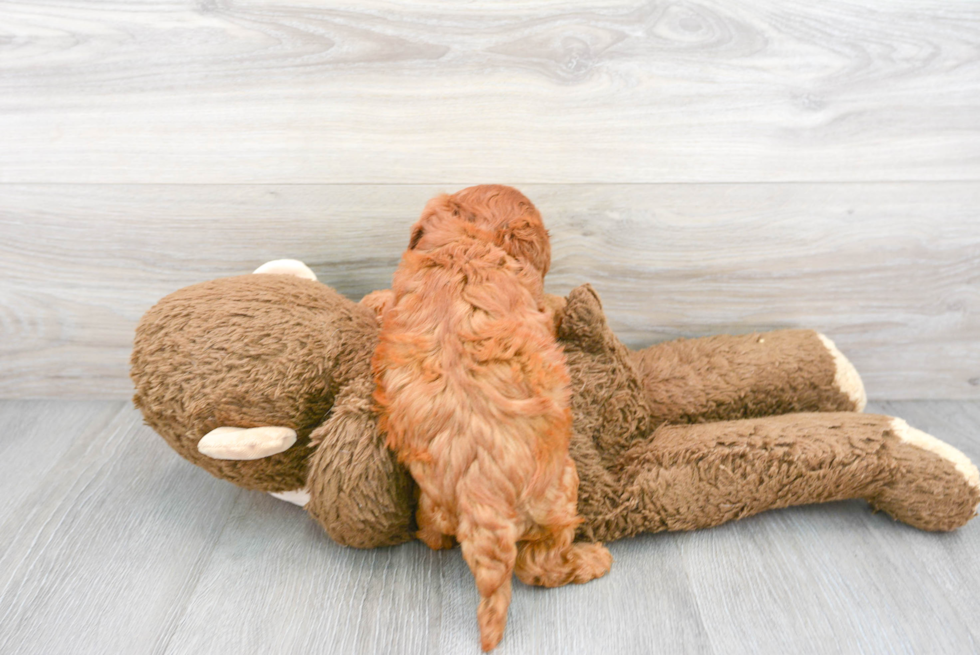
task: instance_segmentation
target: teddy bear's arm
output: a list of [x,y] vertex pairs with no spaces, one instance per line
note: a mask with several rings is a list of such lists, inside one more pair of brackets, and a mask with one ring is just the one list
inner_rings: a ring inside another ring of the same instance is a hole
[[414,534],[415,487],[408,471],[398,463],[394,455],[387,447],[377,425],[377,414],[371,403],[372,379],[357,380],[339,396],[328,419],[310,435],[317,448],[311,458],[307,485],[311,498],[306,508],[335,541],[348,546],[367,548],[398,544],[412,539]]
[[660,426],[650,441],[636,444],[622,459],[620,485],[623,497],[618,507],[605,508],[606,515],[589,516],[584,510],[584,537],[606,541],[640,533],[706,528],[775,508],[855,498],[866,499],[873,507],[919,529],[944,532],[959,527],[975,515],[980,496],[980,473],[960,451],[896,418],[845,412],[792,414],[782,416],[691,425]]
[[632,358],[643,385],[645,394],[658,422],[679,423],[743,418],[799,412],[826,411],[862,411],[866,403],[864,387],[855,369],[828,338],[812,330],[782,330],[773,332],[734,336],[726,335],[664,342],[633,353]]
[[559,337],[563,342],[573,371],[583,357],[591,362],[583,376],[590,379],[597,375],[596,370],[610,367],[629,368],[627,377],[635,377],[647,404],[653,425],[726,420],[808,411],[863,411],[866,401],[863,385],[855,369],[827,338],[812,330],[786,330],[738,336],[725,335],[665,342],[639,351],[629,351],[609,328],[598,294],[590,285],[583,285],[570,292],[560,323]]

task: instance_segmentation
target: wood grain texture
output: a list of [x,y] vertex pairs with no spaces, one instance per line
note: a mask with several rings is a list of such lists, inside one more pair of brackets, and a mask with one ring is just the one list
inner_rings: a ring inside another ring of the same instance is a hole
[[[66,405],[51,402],[2,404],[0,434],[18,453],[5,453],[0,463],[0,478],[34,476],[30,495],[0,504],[0,653],[149,653],[163,650],[209,555],[241,491],[175,459],[163,441],[141,424],[141,416],[126,402]],[[12,430],[17,421],[32,420],[36,423],[29,433]],[[46,440],[60,444],[60,452],[42,446]],[[66,431],[65,417],[75,418],[76,424]]]
[[[520,185],[542,211],[553,238],[554,264],[548,280],[549,291],[562,294],[587,281],[597,287],[616,333],[634,348],[677,337],[809,326],[827,333],[856,364],[873,398],[979,398],[980,389],[980,183],[876,184],[640,185]],[[389,284],[412,223],[429,197],[454,186],[247,185],[6,185],[0,203],[0,356],[0,397],[53,396],[123,398],[130,394],[127,362],[136,321],[157,299],[183,286],[217,277],[247,273],[267,260],[290,256],[308,262],[323,282],[354,299]]]
[[[0,401],[0,490],[10,502],[0,503],[0,652],[13,655],[146,653],[154,655],[320,653],[426,653],[450,655],[479,652],[475,613],[478,594],[458,550],[435,553],[417,543],[365,552],[337,546],[299,509],[258,492],[240,491],[184,462],[144,426],[134,410],[121,402]],[[496,653],[698,653],[723,655],[766,652],[979,653],[980,522],[948,534],[921,533],[853,501],[769,512],[710,530],[644,536],[611,544],[615,563],[609,576],[586,585],[547,590],[516,584],[507,633]],[[901,416],[980,461],[980,402],[929,401],[874,403],[869,410]]]
[[[870,653],[898,652],[925,653],[980,652],[980,628],[973,619],[979,609],[975,591],[980,574],[980,562],[971,543],[979,532],[975,522],[954,533],[934,534],[917,531],[882,514],[871,515],[863,501],[847,501],[767,513],[711,530],[677,535],[694,592],[712,643],[725,645],[724,653],[786,652],[801,653],[853,652]],[[930,402],[889,402],[869,404],[868,412],[899,416],[962,450],[973,462],[980,460],[980,406],[976,403]]]
[[851,0],[730,3],[718,0],[601,3],[597,1],[508,3],[430,1],[401,6],[378,0],[352,2],[189,0],[93,3],[76,0],[2,3],[0,14],[0,182],[169,183],[462,183],[509,180],[527,183],[979,180],[980,170],[980,7],[971,0]]

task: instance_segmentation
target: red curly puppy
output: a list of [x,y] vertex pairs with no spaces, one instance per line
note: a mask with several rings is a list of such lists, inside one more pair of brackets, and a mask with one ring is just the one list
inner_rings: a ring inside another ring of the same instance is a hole
[[387,301],[375,299],[368,304],[384,306],[380,342],[373,363],[383,427],[388,432],[388,444],[408,467],[421,490],[417,515],[420,539],[433,548],[451,548],[455,535],[475,579],[481,598],[478,615],[483,650],[493,649],[502,637],[510,601],[512,571],[525,583],[549,586],[582,583],[607,573],[612,557],[601,544],[572,543],[579,520],[576,510],[578,475],[568,452],[570,436],[569,378],[543,292],[543,277],[550,266],[550,243],[538,211],[524,195],[506,186],[477,186],[431,200],[413,229]]

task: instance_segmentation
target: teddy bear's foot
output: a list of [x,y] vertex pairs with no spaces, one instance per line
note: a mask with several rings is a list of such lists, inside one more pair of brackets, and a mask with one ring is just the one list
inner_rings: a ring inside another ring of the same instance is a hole
[[833,358],[835,368],[834,383],[842,393],[846,395],[854,404],[855,412],[863,412],[867,404],[867,397],[863,382],[855,367],[840,351],[830,339],[821,333],[815,333]]
[[294,490],[279,492],[268,492],[271,496],[298,506],[303,508],[310,501],[311,497],[309,491],[304,488]]
[[963,453],[946,443],[926,433],[911,427],[902,419],[892,418],[890,431],[885,437],[883,451],[895,471],[894,480],[884,485],[867,501],[877,510],[883,510],[894,518],[919,529],[931,531],[948,531],[958,528],[976,515],[980,496],[980,472]]
[[255,270],[252,274],[273,274],[290,275],[314,281],[318,281],[313,271],[301,261],[293,259],[281,259],[267,262]]
[[245,428],[224,426],[213,430],[200,439],[198,446],[199,452],[214,459],[225,460],[255,460],[271,456],[283,452],[296,443],[297,433],[289,427],[267,427]]

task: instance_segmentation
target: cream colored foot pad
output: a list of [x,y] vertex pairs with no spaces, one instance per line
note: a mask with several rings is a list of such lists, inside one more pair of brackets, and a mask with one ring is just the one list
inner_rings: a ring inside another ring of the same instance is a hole
[[310,493],[305,489],[297,489],[295,490],[280,492],[269,492],[269,494],[278,499],[303,507],[310,501]]
[[259,427],[253,428],[219,427],[205,435],[198,443],[198,451],[211,458],[223,460],[253,460],[271,456],[285,451],[296,442],[297,436],[295,431],[286,427]]
[[313,271],[302,262],[294,259],[282,259],[268,262],[256,269],[252,274],[274,274],[291,275],[305,279],[317,281],[317,278]]

